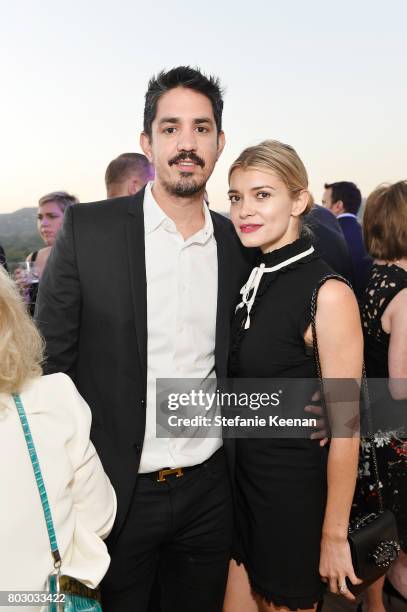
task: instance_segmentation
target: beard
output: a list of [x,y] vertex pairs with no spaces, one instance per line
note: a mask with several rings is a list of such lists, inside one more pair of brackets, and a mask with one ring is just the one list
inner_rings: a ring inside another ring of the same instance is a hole
[[190,197],[199,193],[203,193],[205,189],[206,184],[206,180],[197,181],[195,178],[191,177],[189,173],[181,173],[181,178],[175,182],[171,183],[166,181],[163,182],[163,186],[169,195],[184,198]]

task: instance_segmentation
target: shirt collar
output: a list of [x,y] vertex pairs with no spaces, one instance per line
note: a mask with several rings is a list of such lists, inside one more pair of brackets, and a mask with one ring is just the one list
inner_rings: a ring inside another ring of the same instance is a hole
[[[163,211],[156,201],[152,193],[153,182],[151,181],[147,183],[145,188],[144,201],[144,219],[145,233],[146,235],[154,231],[165,222],[166,228],[176,233],[176,227],[173,221]],[[212,237],[214,232],[212,218],[207,205],[203,201],[202,205],[205,219],[204,227],[184,242],[191,243],[197,243],[204,244]]]
[[337,217],[337,219],[338,219],[346,217],[351,217],[355,219],[357,219],[357,215],[350,213],[346,212],[341,214],[340,213]]
[[145,234],[151,233],[156,229],[162,224],[164,220],[168,219],[164,212],[157,203],[152,193],[152,188],[153,182],[151,181],[147,183],[145,188],[144,201],[144,220]]
[[203,209],[205,220],[204,227],[189,238],[186,242],[204,244],[212,237],[214,233],[213,224],[212,218],[207,204],[203,200]]

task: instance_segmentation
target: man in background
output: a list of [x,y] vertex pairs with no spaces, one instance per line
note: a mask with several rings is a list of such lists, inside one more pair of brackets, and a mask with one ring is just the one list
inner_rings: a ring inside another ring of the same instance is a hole
[[349,249],[352,261],[355,293],[359,298],[363,294],[366,284],[368,273],[371,266],[371,260],[368,256],[364,245],[361,226],[357,218],[357,215],[361,205],[361,192],[353,182],[343,181],[330,184],[326,183],[322,201],[325,207],[329,209],[336,217],[340,225]]
[[334,215],[327,209],[317,204],[315,204],[305,219],[305,224],[312,232],[318,252],[323,260],[337,273],[346,278],[354,287],[354,278],[352,261],[347,244],[339,223]]
[[134,195],[144,187],[148,182],[154,178],[154,170],[152,166],[145,155],[138,153],[123,153],[109,163],[105,175],[105,181],[107,193],[107,198],[113,198]]

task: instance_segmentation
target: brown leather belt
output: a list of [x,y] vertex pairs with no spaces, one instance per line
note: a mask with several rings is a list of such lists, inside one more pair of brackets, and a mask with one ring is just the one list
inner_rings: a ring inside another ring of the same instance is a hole
[[185,473],[201,468],[205,464],[212,461],[214,459],[224,450],[221,448],[216,451],[210,458],[203,462],[199,464],[192,466],[172,468],[164,468],[158,471],[147,473],[139,473],[137,477],[149,478],[157,481],[158,482],[166,482],[167,476],[175,475],[177,479],[178,478],[182,478]]

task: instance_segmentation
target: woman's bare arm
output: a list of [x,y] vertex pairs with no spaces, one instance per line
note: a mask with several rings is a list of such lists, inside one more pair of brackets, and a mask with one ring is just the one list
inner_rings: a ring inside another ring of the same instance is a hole
[[[316,325],[322,375],[326,382],[325,389],[329,388],[328,407],[333,420],[339,420],[342,428],[350,420],[357,418],[358,408],[358,386],[361,378],[363,358],[363,336],[358,305],[354,295],[350,288],[339,280],[330,279],[322,286],[319,292],[317,303]],[[349,517],[356,482],[359,447],[359,437],[356,428],[343,429],[345,438],[335,436],[331,439],[328,461],[328,495],[323,528],[323,535],[321,545],[321,575],[330,581],[331,589],[336,592],[338,583],[343,584],[346,576],[355,581],[347,538]],[[356,379],[355,384],[340,381],[330,384],[329,379]]]
[[382,326],[385,331],[390,334],[390,339],[388,357],[389,379],[389,387],[392,397],[397,400],[407,399],[407,289],[403,289],[391,301],[383,314],[382,321]]

